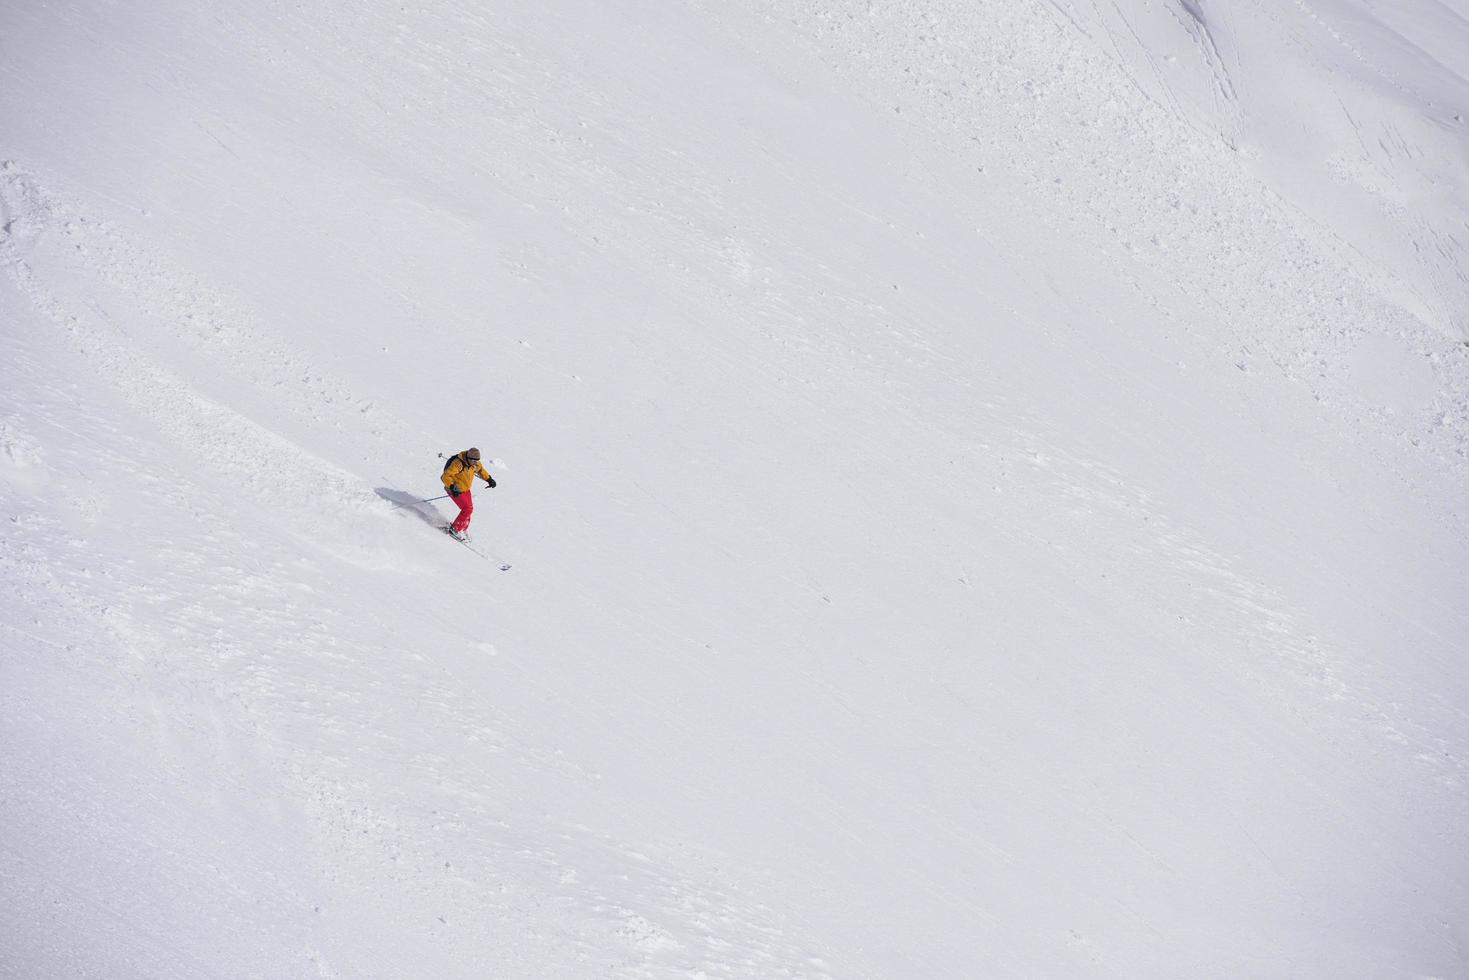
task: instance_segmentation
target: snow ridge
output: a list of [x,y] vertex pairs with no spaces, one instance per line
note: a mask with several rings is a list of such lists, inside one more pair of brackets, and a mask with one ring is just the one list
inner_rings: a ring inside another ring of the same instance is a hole
[[[933,136],[974,162],[977,183],[996,182],[991,173],[1012,174],[1025,186],[1027,200],[1055,215],[1055,227],[1088,243],[1117,278],[1134,286],[1166,322],[1210,324],[1218,356],[1272,370],[1304,386],[1353,426],[1369,426],[1429,454],[1463,478],[1469,478],[1469,348],[1444,336],[1438,322],[1400,292],[1387,272],[1364,281],[1350,249],[1279,196],[1251,170],[1248,152],[1197,128],[1188,117],[1149,98],[1087,39],[1026,5],[991,3],[862,3],[812,2],[795,21],[835,71],[848,75],[861,65],[860,83],[877,102],[924,121],[915,137]],[[1361,382],[1357,352],[1367,345],[1390,349],[1394,362],[1416,368],[1424,379],[1409,398],[1374,400]]]

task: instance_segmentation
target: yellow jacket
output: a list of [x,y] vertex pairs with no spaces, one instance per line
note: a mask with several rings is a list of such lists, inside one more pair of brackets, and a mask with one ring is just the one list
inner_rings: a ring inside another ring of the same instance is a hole
[[477,476],[483,479],[493,488],[494,482],[492,477],[479,461],[466,459],[462,453],[450,458],[441,475],[441,481],[446,488],[455,492],[466,492],[470,489],[473,479]]

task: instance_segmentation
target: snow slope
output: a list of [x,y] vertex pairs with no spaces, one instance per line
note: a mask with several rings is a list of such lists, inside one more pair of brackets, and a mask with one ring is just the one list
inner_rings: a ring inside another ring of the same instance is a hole
[[1225,3],[1196,0],[1128,5],[1053,1],[1075,27],[1122,63],[1130,80],[1159,108],[1224,141],[1278,195],[1341,241],[1357,274],[1402,307],[1448,335],[1464,339],[1469,330],[1469,278],[1463,260],[1469,205],[1463,173],[1469,157],[1469,77],[1463,52],[1469,49],[1469,18],[1462,3],[1421,0],[1404,4],[1366,0],[1314,0],[1285,4],[1240,0]]
[[[1469,649],[1464,226],[1462,8],[1429,0],[1399,5],[916,3],[543,3],[50,5],[21,0],[0,11],[0,760],[0,974],[21,977],[816,977],[1457,976],[1469,971]],[[476,543],[515,566],[505,573],[433,532],[438,452],[482,446],[501,486],[476,493]],[[1398,132],[1352,157],[1315,109],[1332,98],[1361,133]],[[1328,194],[1311,174],[1347,174]]]

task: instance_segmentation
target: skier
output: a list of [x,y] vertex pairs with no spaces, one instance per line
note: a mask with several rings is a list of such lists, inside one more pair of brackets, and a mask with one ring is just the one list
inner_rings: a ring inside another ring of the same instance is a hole
[[481,454],[478,448],[472,447],[449,458],[442,472],[441,480],[460,512],[446,530],[464,540],[471,518],[473,506],[470,490],[473,479],[477,476],[485,480],[487,487],[493,488],[497,485],[494,479],[481,463]]

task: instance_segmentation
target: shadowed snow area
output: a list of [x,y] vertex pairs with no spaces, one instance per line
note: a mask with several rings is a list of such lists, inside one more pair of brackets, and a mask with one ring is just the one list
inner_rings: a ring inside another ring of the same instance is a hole
[[[1468,10],[1460,0],[775,2],[104,3],[12,0],[0,21],[0,976],[419,978],[1451,977],[1469,974],[1469,518]],[[498,488],[474,488],[474,554],[438,533],[441,454],[479,445]]]

